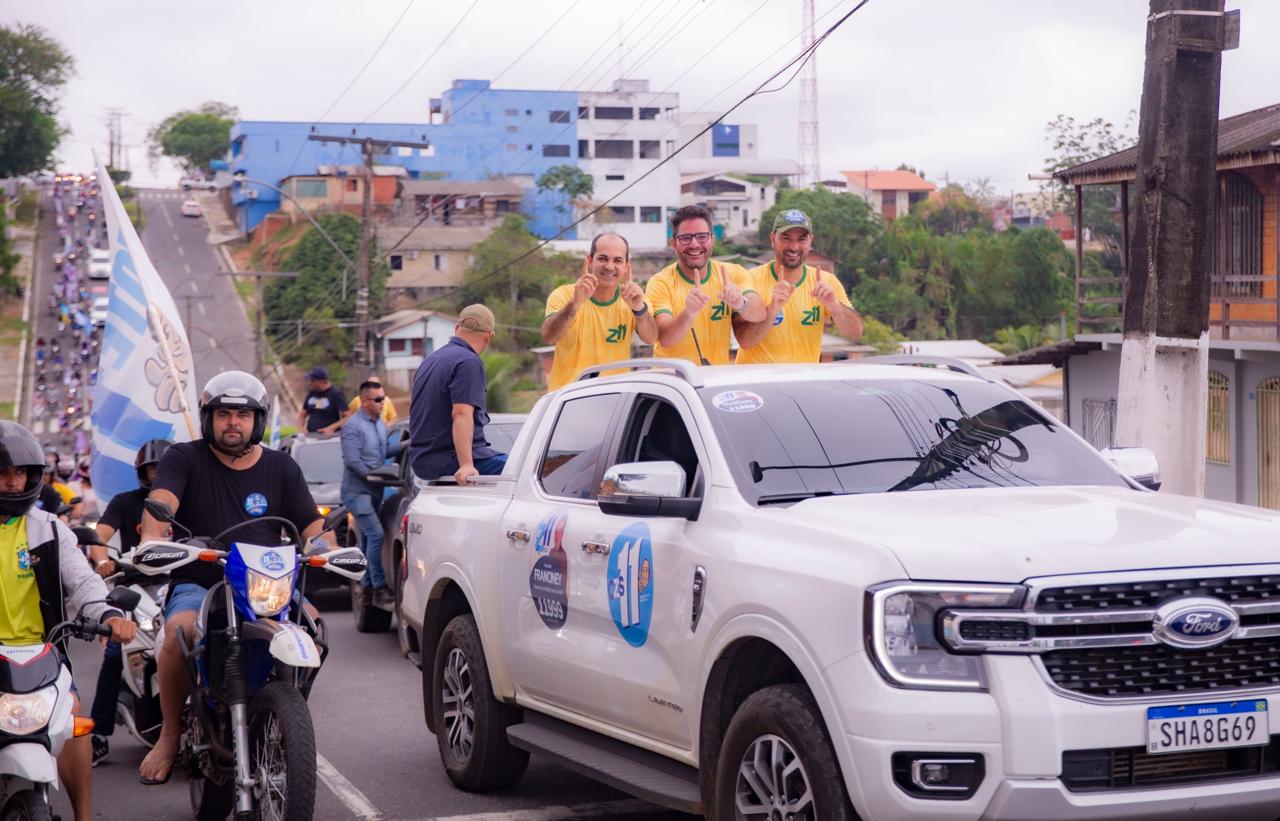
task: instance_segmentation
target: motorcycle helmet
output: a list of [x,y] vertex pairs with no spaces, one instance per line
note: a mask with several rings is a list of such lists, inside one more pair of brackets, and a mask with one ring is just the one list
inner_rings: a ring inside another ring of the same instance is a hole
[[39,495],[43,484],[44,455],[39,442],[33,434],[24,427],[12,421],[0,420],[0,467],[27,467],[26,480],[22,491],[15,493],[0,492],[0,516],[8,518],[25,515],[30,509]]
[[135,468],[140,486],[149,489],[152,484],[147,478],[147,467],[158,464],[164,454],[172,445],[171,441],[163,439],[152,439],[141,446],[137,452],[135,460]]
[[200,416],[202,439],[212,447],[217,447],[213,432],[213,411],[218,408],[251,409],[254,414],[254,424],[249,438],[248,447],[260,443],[266,427],[267,405],[267,391],[262,382],[255,377],[243,371],[228,371],[215,376],[206,383],[200,399]]
[[74,474],[76,467],[76,463],[74,459],[70,458],[60,458],[56,466],[56,473],[58,478],[64,482],[71,480]]

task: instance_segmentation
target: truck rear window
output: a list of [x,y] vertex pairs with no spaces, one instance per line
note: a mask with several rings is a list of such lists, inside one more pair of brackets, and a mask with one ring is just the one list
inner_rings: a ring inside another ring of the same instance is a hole
[[742,494],[753,504],[781,503],[816,496],[934,489],[1057,485],[1124,485],[1123,481],[1096,452],[1072,436],[1061,424],[999,385],[965,380],[893,380],[795,382],[702,389],[702,397]]

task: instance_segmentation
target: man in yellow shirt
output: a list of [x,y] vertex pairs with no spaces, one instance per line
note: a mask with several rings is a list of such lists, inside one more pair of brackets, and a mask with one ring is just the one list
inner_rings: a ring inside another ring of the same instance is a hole
[[[399,416],[390,397],[386,396],[382,406],[381,421],[388,426]],[[358,392],[349,403],[347,415],[340,420],[335,431],[341,430],[349,419],[360,409],[363,401]],[[370,374],[365,381],[381,386],[380,378],[375,374]]]
[[[79,547],[77,537],[50,512],[34,507],[43,483],[44,457],[38,440],[20,424],[0,420],[0,644],[41,644],[47,630],[77,611],[111,628],[112,640],[125,644],[134,638],[135,624],[103,601],[108,592],[102,579],[93,571]],[[90,821],[92,814],[91,750],[87,736],[67,740],[59,754],[58,771],[72,805],[76,821]],[[81,705],[72,685],[72,710],[78,713]],[[65,641],[57,649],[65,655]]]
[[654,356],[686,359],[696,364],[728,364],[732,318],[735,313],[746,322],[761,322],[764,318],[764,304],[748,282],[745,270],[739,265],[713,262],[710,257],[714,241],[711,213],[704,207],[691,205],[680,208],[672,217],[671,246],[677,255],[677,261],[655,274],[647,284],[647,296],[659,331]]
[[832,322],[841,334],[856,341],[862,334],[862,319],[852,306],[843,286],[833,274],[805,264],[805,260],[812,248],[813,237],[811,220],[803,211],[792,209],[778,213],[770,237],[775,253],[775,261],[748,271],[753,286],[767,305],[765,319],[759,322],[735,320],[734,331],[740,345],[736,361],[740,364],[815,363],[820,361],[822,335],[827,325]]
[[556,347],[549,382],[549,390],[555,390],[573,380],[580,371],[587,367],[630,358],[633,333],[646,343],[653,343],[657,337],[657,326],[645,301],[645,293],[631,278],[628,242],[618,234],[606,233],[594,236],[582,274],[576,283],[559,286],[548,297],[541,332],[543,341]]

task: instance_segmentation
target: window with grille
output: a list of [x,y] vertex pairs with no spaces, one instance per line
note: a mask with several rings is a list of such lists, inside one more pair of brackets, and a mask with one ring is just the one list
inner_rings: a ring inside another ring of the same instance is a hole
[[1228,377],[1219,372],[1210,370],[1208,374],[1208,400],[1206,458],[1208,462],[1228,465],[1231,461],[1229,383]]
[[1218,189],[1217,222],[1214,233],[1215,248],[1212,287],[1212,297],[1247,297],[1256,298],[1262,296],[1262,197],[1257,188],[1242,174],[1233,172],[1222,175]]
[[1257,392],[1258,440],[1258,506],[1280,511],[1280,377],[1269,377],[1259,384]]
[[1082,401],[1083,419],[1083,436],[1094,448],[1101,450],[1112,446],[1114,437],[1116,405],[1115,400],[1087,400]]

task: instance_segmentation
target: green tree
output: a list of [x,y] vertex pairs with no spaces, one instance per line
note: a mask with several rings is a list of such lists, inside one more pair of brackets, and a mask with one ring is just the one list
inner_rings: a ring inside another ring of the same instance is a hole
[[858,341],[862,344],[874,346],[878,354],[897,353],[899,344],[902,338],[888,325],[873,316],[863,313],[863,334]]
[[171,115],[148,131],[149,155],[153,161],[161,155],[175,158],[186,172],[208,171],[211,161],[225,156],[228,150],[230,130],[238,116],[236,107],[210,100],[194,110],[182,110]]
[[65,132],[57,123],[57,95],[74,71],[74,61],[58,42],[46,35],[43,29],[32,25],[18,24],[14,26],[0,26],[0,178],[15,176],[47,168],[52,163],[52,156]]
[[455,309],[474,303],[483,303],[493,310],[501,327],[493,343],[496,349],[524,352],[527,348],[541,343],[539,329],[543,318],[546,298],[559,278],[576,276],[582,262],[566,254],[546,254],[538,248],[539,240],[528,229],[523,217],[514,214],[507,216],[492,234],[472,249],[472,264],[464,274],[462,285],[455,294]]
[[858,196],[819,187],[813,190],[799,189],[779,189],[779,200],[761,216],[758,232],[761,243],[767,247],[772,226],[777,213],[783,210],[800,209],[810,217],[814,227],[814,249],[834,260],[838,270],[834,271],[847,287],[857,281],[857,271],[864,267],[866,260],[882,230],[878,220],[867,203]]
[[[1120,127],[1100,117],[1083,123],[1061,113],[1046,125],[1046,136],[1050,146],[1050,155],[1044,159],[1044,172],[1051,175],[1070,167],[1117,152],[1136,143],[1134,132],[1136,113],[1131,110]],[[1083,227],[1089,229],[1092,236],[1114,248],[1118,245],[1121,229],[1113,216],[1118,200],[1118,186],[1112,185],[1083,186]],[[1042,183],[1042,187],[1051,197],[1055,208],[1074,215],[1074,190],[1052,179]]]
[[[352,342],[350,330],[345,327],[355,315],[355,274],[316,229],[309,227],[283,261],[284,269],[299,272],[295,278],[275,278],[264,287],[263,303],[268,320],[275,324],[272,333],[286,361],[330,365],[350,359]],[[353,215],[345,214],[322,214],[317,221],[348,257],[353,259],[358,255],[360,223]],[[371,255],[370,308],[382,304],[388,269],[374,243]],[[295,324],[299,320],[303,321],[303,343],[298,345]],[[348,281],[346,299],[341,298],[344,270]]]
[[1052,338],[1047,332],[1045,326],[1033,324],[1027,324],[1022,326],[1001,328],[995,332],[993,347],[1008,355],[1032,349],[1050,343]]
[[562,198],[561,202],[554,207],[558,213],[572,215],[570,207],[576,208],[585,205],[594,192],[594,177],[574,165],[564,164],[551,167],[537,178],[536,185],[538,192],[558,192]]
[[516,380],[516,376],[525,359],[513,352],[494,350],[486,350],[481,356],[485,371],[486,387],[485,401],[487,410],[493,413],[501,413],[510,411],[512,387]]
[[958,185],[953,183],[947,186],[940,192],[938,197],[926,199],[918,203],[912,210],[912,214],[922,220],[927,228],[935,235],[952,234],[962,234],[975,229],[991,229],[991,217],[989,211],[975,198]]

